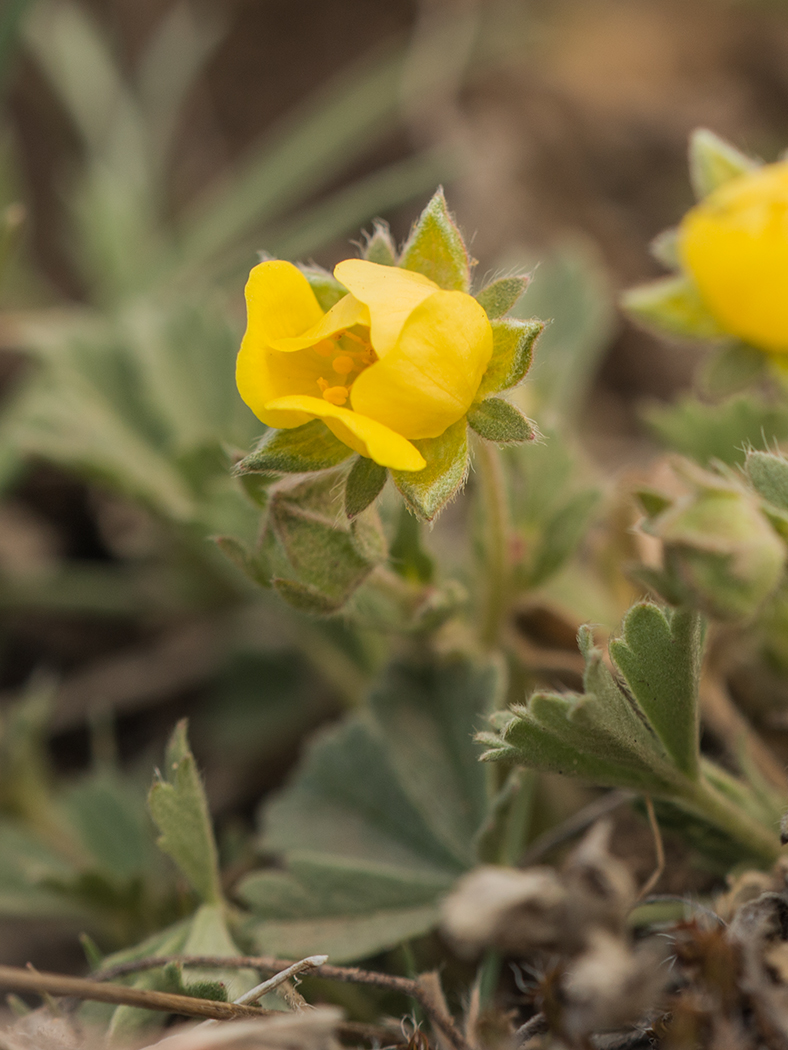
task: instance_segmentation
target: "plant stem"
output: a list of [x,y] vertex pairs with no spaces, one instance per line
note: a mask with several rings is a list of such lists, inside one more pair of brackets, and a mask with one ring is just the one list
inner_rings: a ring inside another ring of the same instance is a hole
[[485,647],[494,648],[499,644],[501,633],[509,610],[510,592],[509,570],[510,566],[509,546],[510,534],[509,512],[504,473],[499,451],[494,444],[480,439],[476,444],[476,460],[481,489],[483,570],[481,613],[479,632],[480,640]]
[[682,801],[687,807],[726,832],[758,858],[766,864],[773,864],[780,854],[780,842],[776,832],[770,831],[767,827],[724,796],[702,775]]

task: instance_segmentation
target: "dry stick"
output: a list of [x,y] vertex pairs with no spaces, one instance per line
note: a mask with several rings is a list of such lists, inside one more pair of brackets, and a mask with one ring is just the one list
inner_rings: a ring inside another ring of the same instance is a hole
[[[8,966],[0,966],[0,987],[35,992],[42,995],[63,996],[159,1011],[190,1017],[218,1020],[259,1020],[270,1016],[281,1017],[283,1013],[252,1006],[224,1002],[105,983],[101,980],[80,978]],[[336,1026],[339,1034],[349,1038],[381,1042],[391,1038],[393,1027],[346,1021]],[[221,960],[215,960],[217,966]]]
[[168,1012],[185,1016],[208,1018],[219,1020],[258,1019],[277,1013],[262,1008],[197,998],[185,995],[167,993],[104,983],[95,980],[42,972],[16,967],[0,965],[0,985],[20,991],[29,991],[58,996],[72,996],[77,998]]
[[738,763],[743,750],[767,781],[784,794],[788,796],[788,775],[785,769],[733,702],[723,681],[715,675],[707,675],[702,680],[699,692],[701,714],[712,733],[724,743],[732,759]]
[[[365,970],[355,967],[343,967],[327,964],[311,968],[310,974],[324,979],[346,983],[364,984],[400,993],[417,1001],[434,1026],[441,1031],[457,1050],[472,1050],[452,1017],[436,1006],[432,997],[419,980]],[[175,963],[204,968],[246,968],[275,973],[295,964],[291,961],[265,956],[241,956],[235,957],[170,955],[150,958],[120,964],[95,973],[94,980],[104,981],[150,969],[159,968]]]
[[658,882],[665,869],[665,855],[663,841],[650,795],[645,795],[644,799],[649,822],[654,839],[656,858],[656,867],[638,894],[638,902],[647,896]]

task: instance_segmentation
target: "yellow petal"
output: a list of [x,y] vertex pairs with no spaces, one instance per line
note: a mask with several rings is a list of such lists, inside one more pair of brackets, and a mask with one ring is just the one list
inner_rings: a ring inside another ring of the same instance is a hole
[[370,322],[368,307],[351,295],[346,295],[340,300],[315,324],[296,335],[272,339],[269,344],[278,352],[291,352],[307,348],[344,330],[360,324],[368,326]]
[[362,372],[351,388],[351,403],[356,412],[382,423],[411,440],[437,437],[466,413],[473,401],[492,353],[492,330],[485,311],[470,295],[456,291],[437,291],[413,310],[403,328],[397,344],[387,356]]
[[693,277],[708,308],[728,331],[753,344],[773,352],[788,353],[788,161],[767,166],[727,182],[689,212],[681,224],[679,245],[683,265]]
[[426,463],[419,451],[405,438],[382,424],[343,407],[336,406],[319,398],[307,396],[290,396],[277,399],[266,406],[266,414],[271,421],[269,425],[281,428],[290,428],[299,426],[313,418],[321,418],[337,438],[355,451],[383,466],[398,470],[415,471],[423,469]]
[[323,313],[305,276],[291,263],[280,261],[265,261],[252,269],[246,287],[248,326],[236,362],[236,381],[241,397],[257,416],[267,423],[262,414],[266,403],[274,397],[307,391],[318,375],[305,358],[288,360],[271,350],[270,345],[273,340],[298,334],[322,321]]
[[272,340],[299,335],[320,322],[324,314],[304,274],[291,263],[279,260],[271,260],[259,264],[252,269],[245,290],[248,317],[247,332],[264,345],[271,345]]
[[418,273],[397,267],[382,265],[359,259],[351,259],[338,263],[334,270],[334,275],[352,294],[355,298],[368,306],[371,320],[370,334],[372,344],[379,357],[383,357],[392,350],[408,317],[421,302],[439,289],[435,283]]

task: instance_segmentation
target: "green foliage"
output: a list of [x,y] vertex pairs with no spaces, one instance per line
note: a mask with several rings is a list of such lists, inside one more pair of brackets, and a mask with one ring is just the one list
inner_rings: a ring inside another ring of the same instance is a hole
[[599,491],[581,484],[573,450],[554,432],[547,432],[544,442],[536,442],[506,451],[505,462],[510,494],[512,520],[519,554],[513,568],[514,581],[521,589],[530,590],[543,584],[560,570],[577,548],[600,497]]
[[348,475],[345,493],[345,511],[348,518],[352,520],[369,507],[375,500],[380,493],[388,477],[388,471],[371,460],[365,457],[358,457]]
[[[497,716],[498,733],[483,733],[479,738],[488,745],[485,759],[512,761],[537,769],[578,776],[599,784],[627,787],[666,799],[721,829],[736,843],[744,855],[766,861],[776,855],[777,843],[756,792],[706,761],[701,769],[698,747],[697,693],[704,632],[697,613],[666,613],[640,602],[628,613],[622,638],[611,646],[611,655],[621,676],[620,685],[608,668],[587,627],[581,629],[578,642],[586,663],[583,694],[535,693],[525,706],[515,706],[510,713]],[[658,658],[669,652],[671,665]]]
[[428,522],[433,521],[449,501],[460,491],[466,480],[469,467],[469,457],[466,419],[462,418],[451,426],[439,437],[417,440],[413,442],[426,460],[426,467],[420,471],[414,472],[392,470],[391,475],[396,485],[412,512],[420,519]]
[[539,435],[534,423],[524,416],[514,405],[500,398],[491,397],[477,403],[468,413],[468,425],[481,437],[499,444],[518,444],[533,440]]
[[477,400],[484,399],[490,395],[512,388],[523,380],[531,365],[535,341],[544,329],[544,323],[534,319],[524,321],[508,318],[501,318],[492,321],[493,339],[493,354],[477,393]]
[[501,686],[498,664],[457,655],[421,663],[393,664],[373,691],[368,709],[317,736],[284,792],[266,803],[261,814],[262,848],[283,858],[285,870],[263,870],[246,876],[236,891],[254,915],[245,928],[258,950],[296,957],[306,952],[327,952],[336,961],[361,958],[431,929],[437,921],[439,900],[459,875],[475,863],[475,836],[488,814],[487,780],[471,735],[497,701]]
[[160,832],[158,846],[173,859],[199,896],[206,904],[217,905],[223,901],[216,848],[206,798],[193,755],[189,749],[186,733],[186,722],[182,721],[178,725],[170,741],[165,758],[164,775],[158,774],[148,797],[150,812]]
[[442,288],[468,292],[470,285],[470,260],[460,231],[449,213],[443,191],[439,189],[421,214],[402,250],[399,261],[399,266],[422,273]]
[[476,294],[476,299],[484,308],[488,316],[492,320],[504,317],[516,304],[527,288],[530,278],[527,274],[509,277],[503,277],[493,281]]
[[362,256],[369,261],[382,265],[394,266],[398,264],[398,252],[389,230],[388,225],[380,220],[376,220],[373,225],[373,232],[367,239]]
[[697,198],[702,199],[727,182],[756,168],[758,163],[738,150],[729,143],[708,129],[702,128],[694,130],[690,136],[689,155],[690,179]]
[[234,473],[239,476],[249,473],[301,473],[329,469],[346,461],[352,454],[352,450],[334,436],[321,420],[316,419],[291,430],[268,430],[254,451],[242,459],[234,468]]
[[704,390],[714,399],[727,397],[750,387],[765,376],[768,368],[766,355],[747,344],[734,341],[724,345],[718,353],[712,353],[709,363],[703,370],[702,379]]
[[743,463],[746,448],[765,449],[776,441],[788,438],[788,411],[780,404],[767,401],[754,394],[740,395],[715,404],[704,402],[689,394],[684,394],[672,405],[649,405],[644,412],[644,417],[649,426],[667,446],[705,465],[715,460],[732,465]]
[[694,283],[689,276],[683,274],[663,278],[625,291],[621,300],[623,308],[637,320],[650,327],[654,327],[671,335],[692,339],[706,340],[725,339],[728,335],[705,306]]
[[751,450],[747,454],[745,462],[745,470],[748,478],[756,490],[763,498],[776,507],[784,511],[788,511],[788,460],[783,456],[778,454]]
[[635,699],[648,718],[664,747],[678,768],[690,778],[697,777],[699,756],[699,729],[697,703],[686,703],[686,697],[697,697],[704,625],[698,616],[685,610],[663,610],[654,605],[640,604],[631,609],[622,625],[622,636],[610,642],[610,655],[629,686]]

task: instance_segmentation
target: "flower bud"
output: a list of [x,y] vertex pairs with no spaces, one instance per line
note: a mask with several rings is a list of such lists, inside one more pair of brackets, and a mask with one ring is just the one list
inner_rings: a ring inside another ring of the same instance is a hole
[[643,501],[651,513],[642,526],[644,531],[660,539],[663,547],[663,568],[661,572],[640,574],[668,601],[697,608],[718,619],[736,619],[753,615],[764,600],[775,590],[783,574],[785,555],[784,545],[762,511],[757,497],[733,480],[703,470],[686,461],[678,461],[674,467],[678,494]]

